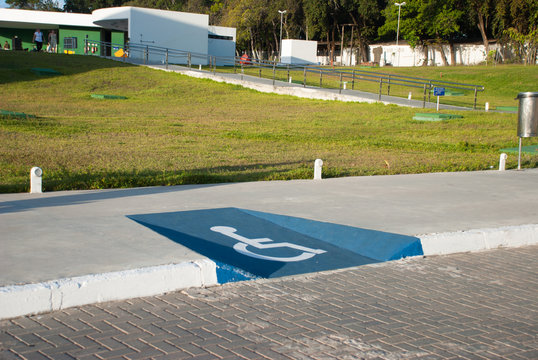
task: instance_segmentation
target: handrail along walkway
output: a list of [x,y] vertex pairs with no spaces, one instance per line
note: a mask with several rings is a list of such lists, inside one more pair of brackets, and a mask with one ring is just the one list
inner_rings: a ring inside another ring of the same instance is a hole
[[295,65],[285,64],[274,61],[251,59],[244,59],[238,56],[228,57],[214,56],[145,44],[128,43],[124,45],[107,42],[85,39],[85,54],[89,54],[89,49],[93,46],[97,46],[99,55],[103,56],[108,53],[112,54],[113,49],[124,49],[124,62],[128,57],[130,62],[136,63],[139,58],[142,64],[150,64],[150,55],[161,58],[160,64],[164,64],[168,70],[169,64],[186,64],[190,69],[193,63],[207,63],[212,72],[217,73],[217,63],[222,67],[233,67],[234,74],[240,69],[242,80],[245,69],[258,69],[258,77],[262,78],[262,69],[268,69],[272,71],[273,86],[275,85],[276,75],[279,71],[287,72],[286,81],[290,81],[290,71],[297,71],[303,73],[302,87],[307,87],[307,74],[314,74],[319,75],[319,88],[323,87],[323,79],[333,78],[338,80],[340,93],[342,93],[344,83],[351,82],[351,90],[355,90],[356,84],[360,81],[366,81],[379,83],[378,100],[381,101],[383,85],[387,85],[387,95],[390,95],[390,85],[397,85],[409,88],[417,88],[423,90],[423,108],[425,108],[426,101],[430,102],[431,92],[435,87],[441,87],[474,92],[474,98],[473,109],[476,109],[478,92],[484,91],[484,85],[470,84],[385,73],[368,71],[357,69],[331,69],[310,65]]

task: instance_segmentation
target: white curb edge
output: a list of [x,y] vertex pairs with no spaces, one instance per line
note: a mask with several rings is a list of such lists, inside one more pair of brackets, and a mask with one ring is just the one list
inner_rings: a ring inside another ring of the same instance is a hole
[[115,272],[61,279],[40,283],[0,287],[0,319],[4,319],[59,310],[71,307],[95,303],[156,295],[187,288],[217,285],[216,265],[213,261],[206,259],[201,259],[195,261]]
[[538,244],[538,224],[528,224],[530,225],[513,226],[494,228],[476,229],[463,231],[417,235],[422,244],[424,255],[443,255],[464,252],[470,252],[486,250],[501,247],[517,247]]

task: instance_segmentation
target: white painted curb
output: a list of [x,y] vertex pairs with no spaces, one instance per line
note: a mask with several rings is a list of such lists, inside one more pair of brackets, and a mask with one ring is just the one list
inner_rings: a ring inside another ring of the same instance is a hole
[[0,288],[0,320],[20,316],[53,311],[81,305],[155,295],[192,287],[212,286],[217,284],[216,265],[213,261],[201,259],[196,261],[115,272],[62,279],[35,284],[6,286]]
[[465,252],[470,252],[486,250],[501,247],[517,247],[538,244],[538,224],[532,224],[528,225],[514,226],[495,228],[477,229],[465,231],[416,235],[421,241],[424,255],[441,255]]

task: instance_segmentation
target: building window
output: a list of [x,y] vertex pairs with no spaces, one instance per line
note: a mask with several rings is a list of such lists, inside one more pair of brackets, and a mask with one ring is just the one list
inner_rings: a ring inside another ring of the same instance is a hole
[[233,40],[233,37],[231,36],[224,36],[212,34],[208,34],[208,38],[214,39],[229,40]]
[[65,37],[64,40],[64,49],[77,49],[77,37]]

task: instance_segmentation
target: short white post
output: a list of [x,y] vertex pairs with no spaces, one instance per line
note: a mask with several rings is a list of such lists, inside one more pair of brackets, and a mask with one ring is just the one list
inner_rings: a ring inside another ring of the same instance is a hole
[[199,69],[201,72],[202,68],[202,66],[200,63],[199,65]]
[[343,89],[346,90],[347,86],[347,82],[344,81],[343,84]]
[[317,159],[315,160],[314,169],[314,180],[321,180],[322,178],[322,168],[323,162],[321,159]]
[[506,153],[502,153],[500,156],[499,167],[499,171],[505,171],[506,165],[507,154]]
[[42,175],[43,173],[41,168],[37,167],[33,167],[31,170],[30,175],[30,193],[42,193]]
[[292,81],[292,77],[289,77],[289,82],[291,85]]
[[485,105],[485,111],[488,112],[489,110],[489,102],[486,102]]
[[412,92],[409,92],[408,95],[408,100],[411,100],[412,98]]

